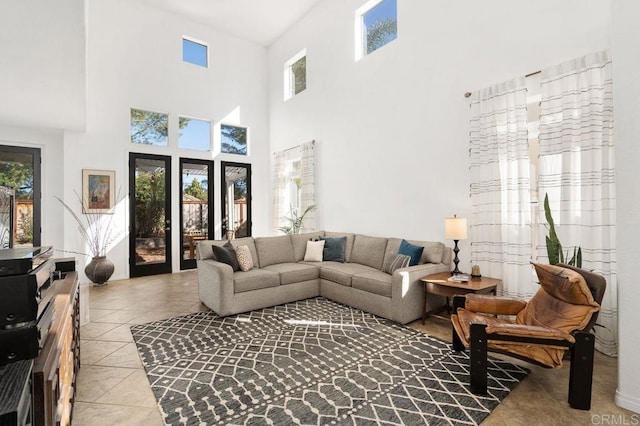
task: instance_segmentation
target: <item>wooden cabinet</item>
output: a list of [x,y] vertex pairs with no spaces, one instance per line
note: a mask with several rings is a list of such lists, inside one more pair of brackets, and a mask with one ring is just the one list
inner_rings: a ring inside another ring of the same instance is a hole
[[0,367],[0,426],[27,425],[32,424],[32,374],[33,360],[23,360],[18,362]]
[[67,272],[63,280],[56,283],[57,289],[55,300],[55,317],[44,346],[34,364],[33,371],[33,385],[34,425],[69,425],[71,421],[71,415],[76,386],[76,378],[80,364],[79,311],[79,288],[77,272]]

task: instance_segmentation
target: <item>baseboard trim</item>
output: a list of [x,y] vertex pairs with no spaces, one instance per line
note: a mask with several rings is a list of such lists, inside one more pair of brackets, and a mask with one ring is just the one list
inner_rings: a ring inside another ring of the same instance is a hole
[[623,394],[618,390],[616,390],[615,400],[615,404],[623,408],[640,414],[640,398]]

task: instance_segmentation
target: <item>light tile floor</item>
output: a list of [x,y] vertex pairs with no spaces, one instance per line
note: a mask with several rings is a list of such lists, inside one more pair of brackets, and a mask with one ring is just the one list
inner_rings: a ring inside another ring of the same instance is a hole
[[[73,413],[73,425],[138,425],[151,426],[164,424],[128,328],[132,325],[207,310],[199,301],[197,291],[197,276],[194,270],[181,273],[114,281],[103,287],[82,286],[82,290],[89,293],[82,296],[82,302],[88,305],[88,322],[81,327],[81,367],[78,377],[76,400]],[[575,425],[602,424],[604,414],[619,421],[615,424],[628,424],[639,415],[618,407],[613,403],[617,380],[617,360],[597,353],[591,411],[572,410],[566,402],[568,377],[567,365],[560,370],[549,370],[523,363],[533,371],[494,411],[483,424],[490,425]],[[418,320],[410,327],[450,341],[450,327],[447,322],[435,319],[423,326]]]

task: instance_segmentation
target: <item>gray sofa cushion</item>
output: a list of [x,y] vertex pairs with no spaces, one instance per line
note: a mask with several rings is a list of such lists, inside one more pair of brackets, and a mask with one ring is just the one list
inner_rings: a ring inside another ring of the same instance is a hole
[[444,243],[440,242],[432,242],[408,241],[413,244],[421,245],[425,248],[422,255],[420,263],[442,263],[444,254],[445,247]]
[[346,286],[351,286],[353,276],[359,273],[375,271],[373,268],[356,263],[325,262],[319,263],[320,267],[320,278],[322,278]]
[[283,263],[281,264],[276,264],[265,267],[264,270],[278,273],[280,277],[280,284],[283,285],[307,281],[319,278],[319,268],[308,264],[298,263]]
[[234,292],[238,293],[250,291],[264,288],[275,287],[279,286],[280,279],[279,274],[275,272],[262,269],[253,269],[245,272],[242,271],[234,272]]
[[325,232],[325,237],[332,238],[336,238],[346,236],[345,257],[346,262],[350,262],[353,245],[355,237],[355,234],[351,233],[331,232]]
[[297,261],[303,261],[306,251],[306,245],[307,241],[316,239],[324,235],[324,231],[318,231],[316,232],[300,234],[290,235],[293,247],[295,259]]
[[350,262],[370,266],[381,271],[385,255],[385,251],[387,244],[387,238],[365,236],[358,234],[355,237]]
[[259,260],[259,266],[263,268],[270,265],[282,263],[296,263],[292,242],[289,235],[283,235],[285,236],[269,237],[255,238],[255,245]]
[[352,287],[372,293],[391,298],[392,296],[392,275],[379,271],[370,271],[357,274],[352,278]]
[[208,259],[214,259],[212,245],[223,246],[228,240],[203,240],[197,242],[196,249],[196,258],[201,260]]
[[248,246],[250,251],[254,267],[260,267],[259,261],[253,237],[243,237],[245,238],[232,239],[230,241],[233,247],[237,249],[237,247],[244,245]]

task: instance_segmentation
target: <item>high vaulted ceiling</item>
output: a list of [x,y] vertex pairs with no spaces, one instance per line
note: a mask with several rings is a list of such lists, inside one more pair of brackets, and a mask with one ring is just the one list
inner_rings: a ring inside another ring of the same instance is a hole
[[203,23],[238,37],[244,39],[268,46],[311,9],[319,0],[142,0],[148,4],[185,16],[195,21]]

